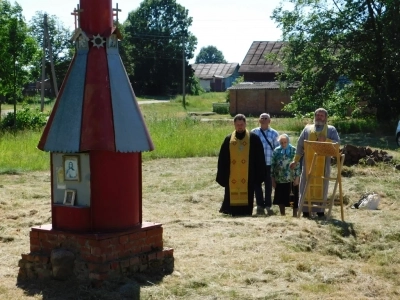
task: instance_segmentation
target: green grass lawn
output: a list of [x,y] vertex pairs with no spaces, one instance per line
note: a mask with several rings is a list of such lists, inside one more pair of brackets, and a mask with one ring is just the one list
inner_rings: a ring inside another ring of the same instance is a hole
[[[210,115],[213,102],[225,102],[225,93],[206,93],[200,96],[187,96],[186,110],[182,104],[182,97],[178,96],[165,103],[144,104],[139,105],[155,147],[154,151],[143,153],[143,159],[198,157],[215,156],[219,153],[220,146],[225,136],[233,131],[232,116],[228,115]],[[9,132],[0,132],[0,172],[9,172],[39,170],[49,170],[49,154],[36,149],[41,136],[42,131],[25,131],[14,134]],[[370,123],[363,120],[349,120],[345,123],[341,120],[338,128],[341,139],[341,144],[352,144],[358,146],[367,146],[399,152],[392,132],[370,131]],[[295,145],[299,135],[305,124],[311,120],[307,119],[281,118],[272,118],[271,126],[280,133],[287,133],[291,138],[291,143]],[[247,128],[251,129],[259,126],[257,118],[249,117],[247,121]],[[343,133],[340,128],[346,130],[354,128],[363,133]],[[142,102],[149,98],[140,98]]]

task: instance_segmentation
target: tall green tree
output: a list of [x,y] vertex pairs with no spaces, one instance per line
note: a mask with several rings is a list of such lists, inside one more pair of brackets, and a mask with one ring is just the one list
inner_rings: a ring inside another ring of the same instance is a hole
[[223,53],[214,46],[208,46],[206,47],[202,47],[199,53],[196,57],[195,63],[198,64],[204,64],[223,63],[227,63],[227,62],[224,57]]
[[22,14],[22,8],[17,4],[13,5],[8,1],[0,1],[0,55],[1,59],[0,68],[0,97],[14,103],[20,98],[22,90],[22,86],[31,79],[32,62],[37,56],[38,47],[30,35],[27,25]]
[[[138,9],[129,13],[127,20],[123,24],[124,39],[121,44],[121,56],[124,62],[135,92],[139,94],[158,95],[162,95],[182,92],[183,78],[183,73],[185,73],[185,84],[193,74],[192,70],[187,61],[192,58],[197,41],[196,37],[189,31],[192,21],[188,11],[174,0],[144,0]],[[185,72],[183,72],[183,66],[185,66]]]
[[[53,15],[47,15],[47,25],[49,38],[52,51],[52,55],[58,88],[60,87],[66,74],[74,52],[74,44],[69,41],[73,33],[71,30],[64,26],[57,16]],[[32,35],[40,47],[40,49],[43,49],[44,37],[44,16],[46,13],[42,11],[37,11],[30,21],[30,27]],[[46,74],[51,80],[53,86],[53,76],[51,70],[50,52],[48,50],[48,43],[46,43],[46,55],[45,70]],[[42,59],[40,59],[35,62],[35,68],[33,74],[36,79],[41,79]],[[54,85],[53,87],[52,91],[55,91]],[[43,55],[43,50],[41,54]]]
[[[281,58],[284,69],[281,79],[289,83],[300,82],[300,87],[293,96],[293,100],[287,109],[291,111],[304,113],[312,111],[319,106],[323,106],[336,114],[341,115],[345,114],[349,108],[356,108],[358,102],[365,102],[376,111],[376,118],[380,121],[386,121],[398,116],[400,112],[400,99],[396,89],[400,78],[399,48],[400,44],[400,2],[392,0],[289,0],[282,3],[273,13],[272,19],[276,21],[282,29],[283,38],[286,43],[284,54]],[[292,9],[284,9],[285,5],[290,2]]]

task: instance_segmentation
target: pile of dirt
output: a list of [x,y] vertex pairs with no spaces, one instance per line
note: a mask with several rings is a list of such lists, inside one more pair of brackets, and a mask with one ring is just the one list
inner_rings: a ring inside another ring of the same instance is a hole
[[359,164],[360,160],[364,161],[368,165],[375,165],[380,162],[390,163],[393,159],[393,156],[388,154],[388,152],[382,150],[372,149],[370,147],[349,145],[346,145],[339,151],[343,154],[345,154],[345,158],[344,165],[349,166]]

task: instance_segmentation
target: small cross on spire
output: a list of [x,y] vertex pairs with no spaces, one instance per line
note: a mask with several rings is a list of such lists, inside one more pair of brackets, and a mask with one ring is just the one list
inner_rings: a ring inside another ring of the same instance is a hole
[[118,3],[116,3],[116,8],[113,8],[113,11],[116,13],[113,13],[113,16],[116,16],[116,24],[118,27],[119,23],[119,18],[118,13],[121,12],[121,9],[118,8]]
[[[81,10],[79,5],[78,3],[77,8],[74,8],[74,11],[70,14],[74,16],[75,20],[75,29],[80,28],[80,13],[84,11],[82,8]],[[78,21],[78,25],[77,23]]]

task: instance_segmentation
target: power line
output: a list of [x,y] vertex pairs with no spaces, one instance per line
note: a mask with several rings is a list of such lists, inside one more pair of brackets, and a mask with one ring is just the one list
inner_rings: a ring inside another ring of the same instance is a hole
[[181,57],[177,58],[175,57],[171,57],[155,56],[157,57],[151,56],[153,57],[147,56],[140,56],[140,58],[150,59],[154,59],[169,60],[175,60],[182,61],[182,58]]
[[188,36],[186,35],[172,35],[168,36],[164,35],[160,35],[142,34],[137,34],[130,37],[135,38],[148,38],[150,39],[155,37],[160,38],[171,39],[184,38],[188,38]]

